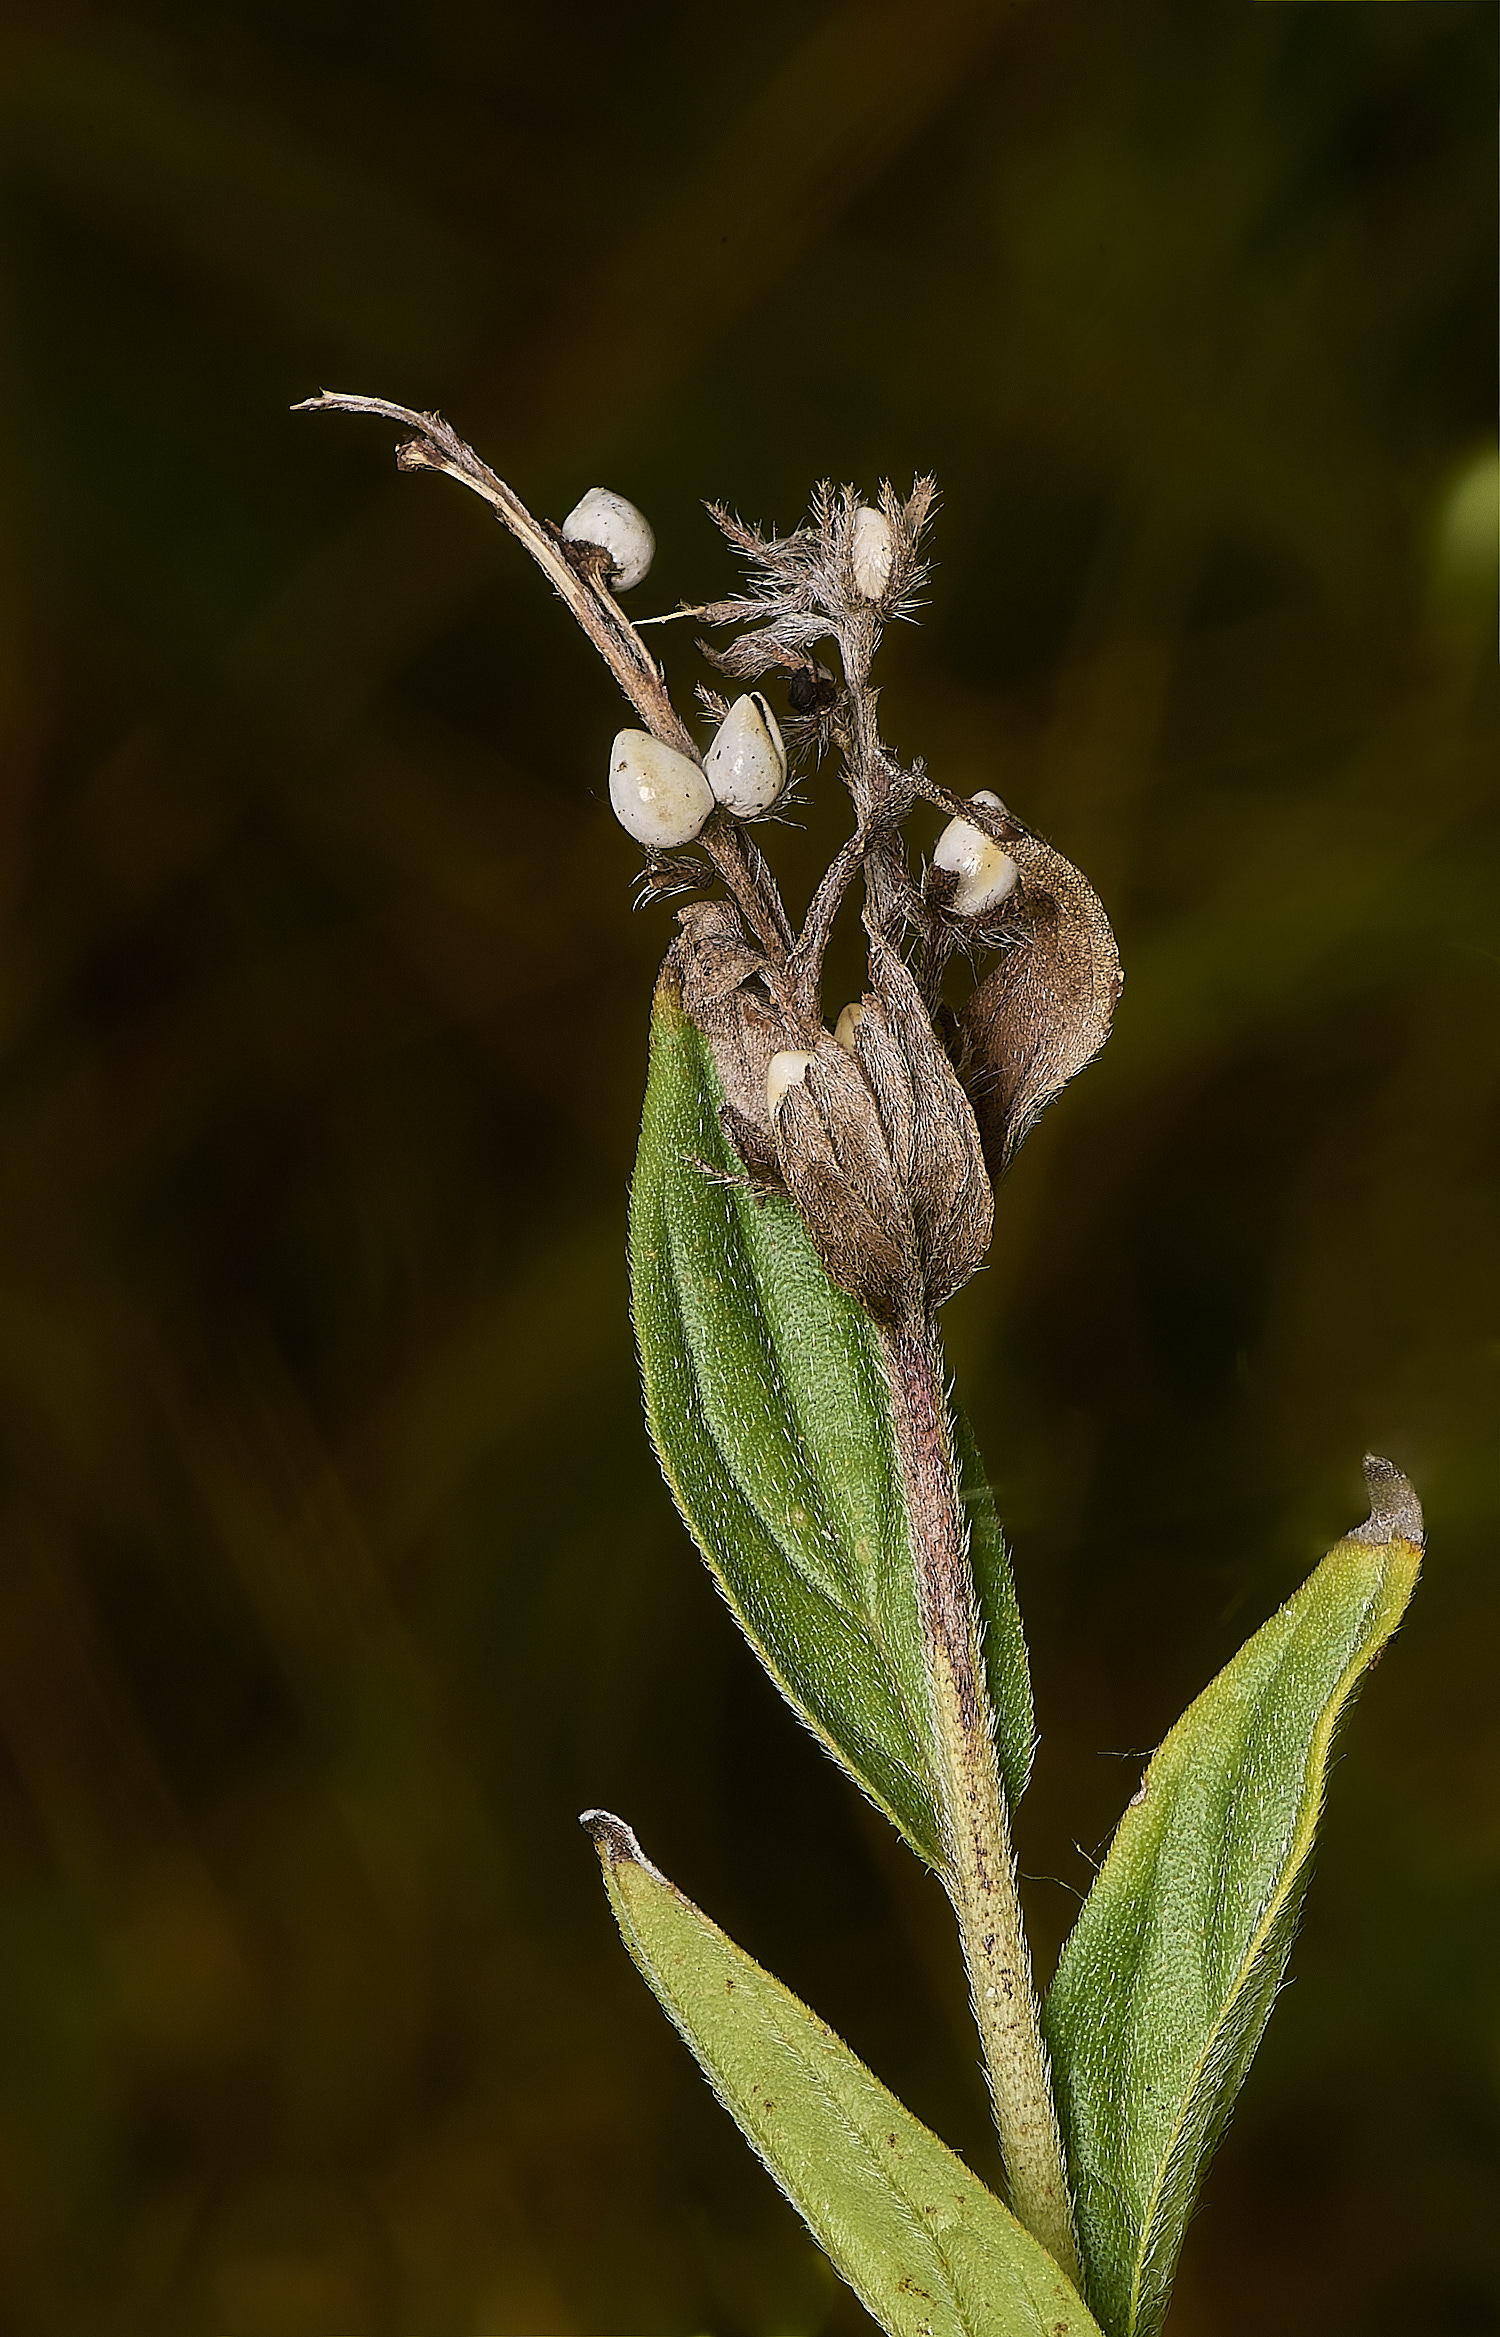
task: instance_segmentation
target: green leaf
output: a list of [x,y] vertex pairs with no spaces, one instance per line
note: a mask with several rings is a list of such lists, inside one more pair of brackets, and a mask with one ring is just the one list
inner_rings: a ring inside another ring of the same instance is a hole
[[[664,1472],[683,1516],[752,1646],[793,1706],[930,1865],[942,1863],[931,1718],[909,1528],[878,1336],[861,1307],[831,1283],[790,1200],[752,1193],[719,1123],[722,1092],[708,1047],[686,1016],[670,967],[656,991],[649,1081],[631,1203],[632,1294],[649,1423]],[[1004,1780],[1013,1802],[1025,1787],[1033,1742],[1029,1680],[1009,1564],[971,1434],[955,1421]]]
[[1199,2183],[1255,2053],[1285,1968],[1305,1886],[1335,1727],[1354,1690],[1397,1626],[1420,1569],[1421,1519],[1412,1491],[1387,1463],[1366,1462],[1374,1505],[1370,1524],[1336,1546],[1298,1593],[1250,1641],[1187,1712],[1153,1757],[1064,1951],[1044,2015],[1076,2195],[1091,2304],[1111,2337],[1155,2337],[1165,2317],[1173,2272]]
[[614,1911],[629,1951],[725,2106],[834,2264],[890,2337],[1100,2337],[1096,2323],[1051,2257],[944,2144],[909,2113],[818,2017],[739,1949],[645,1859],[628,1827],[602,1811],[582,1819],[596,1839]]

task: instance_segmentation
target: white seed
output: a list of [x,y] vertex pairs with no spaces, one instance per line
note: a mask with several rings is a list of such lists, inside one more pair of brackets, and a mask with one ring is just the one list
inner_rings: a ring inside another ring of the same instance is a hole
[[[1015,861],[981,829],[962,819],[953,819],[943,833],[933,854],[933,866],[956,875],[958,882],[950,907],[959,915],[974,916],[992,909],[1012,891],[1020,875]],[[980,790],[969,799],[998,810],[1004,807],[992,791]]]
[[864,505],[855,513],[851,551],[855,582],[862,595],[873,602],[883,599],[890,578],[894,549],[892,530],[885,514]]
[[778,1105],[790,1088],[803,1082],[813,1058],[811,1053],[789,1050],[775,1053],[769,1060],[767,1075],[767,1099],[769,1114],[774,1118]]
[[621,825],[641,844],[657,850],[682,846],[697,836],[714,807],[714,795],[697,763],[642,730],[626,729],[617,734],[611,751],[609,784],[611,804]]
[[840,1013],[834,1032],[835,1041],[851,1055],[855,1050],[855,1034],[863,1014],[863,1005],[859,1002],[850,1002]]
[[721,724],[705,759],[705,772],[716,799],[737,817],[746,818],[767,811],[783,791],[787,774],[786,753],[774,712],[762,693],[755,692],[738,697]]
[[615,563],[611,584],[615,591],[629,590],[645,579],[654,558],[655,533],[642,513],[624,497],[607,488],[591,487],[562,523],[562,536],[569,542],[602,545]]

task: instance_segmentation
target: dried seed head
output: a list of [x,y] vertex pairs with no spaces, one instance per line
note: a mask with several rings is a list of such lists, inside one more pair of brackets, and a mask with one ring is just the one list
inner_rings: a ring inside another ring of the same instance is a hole
[[890,523],[883,513],[864,505],[855,513],[852,533],[851,556],[856,586],[866,599],[876,603],[884,597],[890,579],[895,544]]
[[602,487],[591,487],[562,523],[561,533],[567,542],[599,545],[609,554],[614,566],[610,581],[615,591],[629,590],[644,580],[652,565],[655,549],[654,531],[642,513],[622,495]]
[[611,752],[609,785],[611,804],[620,823],[640,843],[654,850],[669,850],[686,844],[698,835],[715,806],[713,792],[699,765],[646,732],[627,728],[616,735]]
[[730,708],[705,757],[705,773],[716,799],[738,818],[750,818],[769,810],[785,788],[788,761],[775,713],[759,691],[740,696]]
[[[439,469],[480,492],[555,584],[649,729],[618,732],[611,755],[610,799],[621,824],[652,853],[646,887],[661,894],[694,886],[709,859],[736,903],[701,901],[682,913],[682,934],[663,971],[712,1051],[723,1091],[722,1119],[755,1183],[791,1194],[830,1275],[882,1319],[918,1321],[974,1271],[988,1239],[993,1205],[987,1175],[1004,1168],[1039,1111],[1103,1044],[1123,978],[1103,907],[1075,868],[1019,829],[1007,826],[1004,849],[971,819],[954,819],[938,844],[924,899],[910,885],[898,831],[915,799],[937,793],[918,764],[906,772],[879,742],[869,667],[883,618],[910,614],[927,571],[918,554],[936,483],[921,477],[901,504],[884,485],[878,510],[823,482],[805,526],[768,536],[717,506],[713,516],[750,571],[736,598],[678,612],[744,628],[710,660],[747,683],[779,669],[804,739],[839,749],[858,824],[815,893],[802,933],[795,934],[765,859],[732,822],[773,804],[785,780],[785,749],[768,702],[753,692],[727,710],[711,753],[713,777],[659,736],[685,737],[660,669],[637,633],[594,587],[630,588],[648,573],[655,541],[643,514],[612,489],[589,489],[559,530],[540,523],[438,416],[376,400],[322,394],[311,406],[382,414],[411,432],[398,451],[399,467]],[[863,870],[873,991],[840,1015],[834,1036],[821,1027],[818,994],[827,945],[845,888]],[[926,1006],[887,933],[915,930],[924,985],[933,1000],[955,942],[1007,944],[960,1014]],[[837,646],[840,680],[816,656],[825,641]],[[707,853],[682,853],[712,819]]]
[[[945,829],[933,853],[932,867],[950,874],[957,882],[948,905],[956,915],[970,917],[988,913],[1016,887],[1019,874],[1017,863],[1008,852],[981,829],[964,820],[955,818]],[[1002,800],[990,790],[979,790],[969,800],[1003,812]]]

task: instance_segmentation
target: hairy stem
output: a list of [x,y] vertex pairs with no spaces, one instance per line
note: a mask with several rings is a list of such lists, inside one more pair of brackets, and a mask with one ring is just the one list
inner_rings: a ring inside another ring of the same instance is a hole
[[755,934],[774,961],[784,962],[792,942],[791,930],[777,888],[762,855],[730,815],[718,810],[697,840]]
[[[428,470],[452,478],[480,496],[535,560],[612,672],[620,688],[655,737],[699,762],[697,745],[670,699],[663,673],[608,588],[605,572],[591,546],[569,547],[556,527],[536,519],[516,494],[441,417],[378,398],[324,391],[292,410],[371,414],[394,421],[412,434],[398,450],[397,463],[405,471]],[[790,950],[793,936],[777,889],[762,856],[734,821],[717,813],[700,840],[704,851],[762,943],[779,960]]]
[[940,1347],[930,1322],[895,1328],[884,1339],[901,1463],[913,1529],[940,1768],[939,1785],[947,1855],[946,1887],[957,1917],[1015,2214],[1076,2284],[1081,2278],[1073,2212],[1018,1897],[1007,1810],[981,1653],[979,1622],[951,1444]]
[[586,547],[572,557],[558,529],[535,519],[519,497],[440,417],[378,398],[326,391],[293,407],[293,411],[334,411],[373,415],[396,422],[412,434],[397,451],[397,466],[406,472],[425,470],[448,476],[481,497],[537,563],[612,671],[621,689],[654,736],[696,760],[697,748],[671,701],[660,669],[608,588],[603,572]]

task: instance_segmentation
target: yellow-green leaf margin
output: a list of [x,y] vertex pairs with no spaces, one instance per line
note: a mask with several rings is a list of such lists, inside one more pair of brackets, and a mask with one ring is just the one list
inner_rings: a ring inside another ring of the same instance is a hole
[[890,2337],[1100,2337],[1097,2323],[1052,2258],[980,2181],[877,2080],[827,2025],[740,1949],[644,1858],[629,1828],[606,1812],[583,1816],[599,1850],[610,1899],[627,1948],[724,2105],[844,2278]]
[[1156,2337],[1166,2313],[1172,2277],[1199,2183],[1262,2034],[1290,1952],[1324,1793],[1333,1734],[1357,1687],[1398,1625],[1420,1571],[1422,1524],[1414,1494],[1388,1462],[1365,1462],[1373,1505],[1370,1523],[1334,1547],[1305,1585],[1261,1628],[1185,1714],[1153,1757],[1066,1946],[1046,2005],[1045,2027],[1075,2190],[1090,2302],[1109,2337]]

